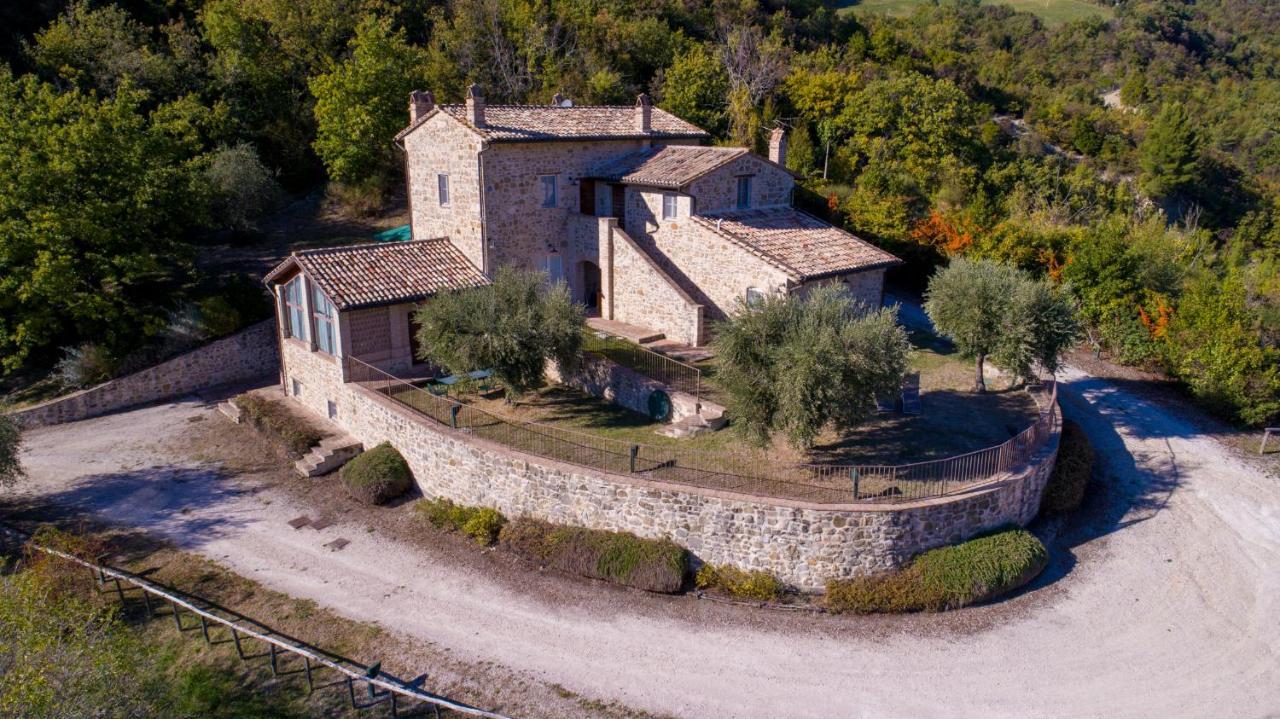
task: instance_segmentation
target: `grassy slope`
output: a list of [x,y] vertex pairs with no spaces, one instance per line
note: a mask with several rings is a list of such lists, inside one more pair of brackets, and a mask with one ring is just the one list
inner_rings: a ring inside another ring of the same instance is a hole
[[[1038,16],[1048,25],[1052,27],[1091,16],[1112,17],[1114,12],[1111,8],[1084,0],[982,0],[984,4],[1003,4],[1011,6],[1014,10],[1031,13]],[[918,7],[929,4],[931,0],[863,0],[859,2],[843,2],[837,3],[841,11],[862,14],[878,13],[901,17],[910,15]]]

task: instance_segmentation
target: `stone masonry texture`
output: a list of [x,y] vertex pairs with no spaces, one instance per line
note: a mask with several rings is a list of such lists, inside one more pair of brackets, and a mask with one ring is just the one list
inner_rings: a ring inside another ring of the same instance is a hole
[[264,321],[235,334],[213,342],[144,370],[32,407],[14,412],[11,416],[24,428],[58,424],[89,418],[139,405],[181,396],[220,385],[277,375],[279,368],[275,319]]
[[303,390],[297,400],[323,418],[328,400],[337,405],[337,425],[368,447],[388,440],[405,456],[423,493],[470,505],[492,507],[510,517],[525,516],[592,528],[631,532],[643,537],[666,537],[688,548],[698,560],[770,572],[802,591],[820,591],[829,579],[865,575],[899,567],[921,551],[963,540],[1000,525],[1026,525],[1035,515],[1058,451],[1056,434],[1026,467],[969,493],[899,505],[823,505],[734,494],[646,480],[641,476],[618,475],[531,456],[431,423],[393,401],[355,384],[343,384],[334,362],[305,349],[300,342],[285,341],[286,377],[299,380]]

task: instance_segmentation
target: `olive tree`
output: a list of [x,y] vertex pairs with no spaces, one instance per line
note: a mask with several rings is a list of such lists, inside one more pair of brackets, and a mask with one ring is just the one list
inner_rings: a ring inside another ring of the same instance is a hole
[[486,369],[512,393],[517,395],[543,386],[546,361],[553,361],[566,371],[575,365],[580,353],[585,320],[582,307],[573,302],[567,287],[564,283],[548,284],[545,273],[502,268],[490,285],[440,294],[427,301],[416,313],[421,359],[441,365],[457,374]]
[[872,310],[856,303],[837,285],[815,288],[807,297],[792,295],[767,298],[760,307],[739,306],[733,318],[722,325],[714,344],[721,363],[717,378],[726,391],[735,427],[755,444],[766,445],[774,432],[782,432],[795,447],[809,448],[823,428],[831,424],[838,430],[849,429],[871,413],[875,395],[898,390],[907,368],[909,345],[905,331],[897,324],[896,309]]
[[1020,377],[1029,377],[1036,362],[1049,371],[1057,370],[1061,353],[1078,339],[1080,330],[1070,293],[1043,280],[1038,281],[1016,268],[989,260],[974,261],[958,258],[931,278],[926,294],[925,309],[936,329],[954,342],[962,354],[975,358],[974,392],[985,392],[984,365],[989,356]]

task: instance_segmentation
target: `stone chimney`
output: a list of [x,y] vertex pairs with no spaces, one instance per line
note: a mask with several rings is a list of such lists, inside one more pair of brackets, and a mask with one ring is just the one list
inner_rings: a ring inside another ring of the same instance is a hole
[[433,110],[435,105],[433,93],[427,91],[416,90],[410,93],[409,111],[411,124],[424,116]]
[[637,96],[635,116],[636,130],[642,133],[647,133],[651,132],[651,115],[652,107],[649,96],[643,93]]
[[468,88],[468,93],[466,101],[466,107],[467,119],[476,127],[485,127],[485,111],[484,100],[482,92],[478,85],[473,83]]
[[785,130],[781,127],[777,127],[771,131],[768,154],[768,159],[773,162],[784,167],[786,166],[787,138]]

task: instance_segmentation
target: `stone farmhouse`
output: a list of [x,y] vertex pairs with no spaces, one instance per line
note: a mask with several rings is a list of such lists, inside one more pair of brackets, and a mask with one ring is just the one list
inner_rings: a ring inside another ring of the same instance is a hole
[[706,132],[652,105],[644,94],[634,106],[574,106],[559,96],[549,105],[486,105],[479,89],[472,85],[465,104],[436,104],[430,92],[411,93],[408,126],[394,138],[405,153],[413,241],[295,252],[266,277],[277,297],[283,335],[331,358],[352,356],[394,372],[415,364],[411,313],[416,304],[438,291],[478,286],[503,265],[542,270],[554,281],[564,281],[592,316],[643,330],[643,335],[697,347],[708,341],[708,324],[773,294],[803,292],[822,283],[842,283],[855,298],[874,307],[882,303],[884,270],[901,263],[895,256],[791,206],[796,177],[785,167],[787,140],[781,128],[773,131],[767,158],[740,147],[713,147]]

